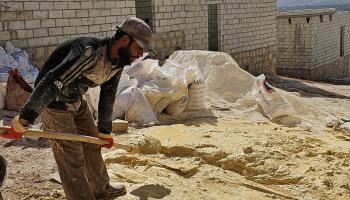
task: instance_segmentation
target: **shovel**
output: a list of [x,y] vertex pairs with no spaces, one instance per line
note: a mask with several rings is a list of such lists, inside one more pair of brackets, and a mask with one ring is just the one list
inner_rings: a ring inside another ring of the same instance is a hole
[[[29,129],[25,132],[25,136],[35,137],[39,137],[53,139],[66,140],[71,141],[75,141],[89,143],[101,145],[108,144],[106,141],[95,137],[88,136],[76,134],[65,133],[52,131],[46,130],[45,131],[33,129]],[[129,152],[132,151],[132,147],[130,146],[125,145],[116,143],[114,143],[113,147],[125,150]],[[6,133],[10,127],[6,126],[0,126],[0,135]]]

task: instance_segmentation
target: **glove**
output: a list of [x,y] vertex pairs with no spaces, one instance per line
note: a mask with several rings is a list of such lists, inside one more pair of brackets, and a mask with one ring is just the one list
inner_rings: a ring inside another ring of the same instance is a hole
[[111,134],[108,134],[98,133],[98,138],[99,138],[108,142],[108,144],[101,145],[101,146],[106,148],[108,149],[112,148],[114,144],[114,140]]
[[22,125],[22,124],[19,120],[19,116],[17,116],[13,119],[11,128],[6,132],[8,133],[2,134],[0,136],[2,137],[12,139],[16,139],[18,140],[22,138],[24,133],[28,130],[28,127]]

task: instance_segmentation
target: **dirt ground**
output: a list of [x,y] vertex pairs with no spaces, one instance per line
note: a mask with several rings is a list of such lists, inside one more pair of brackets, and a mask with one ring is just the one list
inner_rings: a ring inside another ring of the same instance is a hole
[[[134,146],[132,154],[121,150],[113,150],[103,151],[111,181],[127,185],[128,194],[118,199],[303,199],[350,199],[350,135],[347,129],[339,125],[349,120],[350,103],[350,86],[312,82],[278,77],[269,79],[272,84],[287,91],[300,93],[301,98],[326,113],[331,113],[344,120],[333,124],[318,123],[319,128],[312,126],[287,126],[282,123],[269,121],[255,110],[237,111],[232,105],[211,99],[210,111],[188,115],[183,115],[181,119],[176,119],[165,116],[161,117],[161,123],[157,126],[139,129],[130,128],[127,134],[118,134],[115,141]],[[8,160],[8,176],[1,190],[5,200],[30,199],[65,199],[60,185],[52,177],[57,171],[51,151],[46,141],[26,140],[12,142],[8,140],[0,140],[0,152]]]

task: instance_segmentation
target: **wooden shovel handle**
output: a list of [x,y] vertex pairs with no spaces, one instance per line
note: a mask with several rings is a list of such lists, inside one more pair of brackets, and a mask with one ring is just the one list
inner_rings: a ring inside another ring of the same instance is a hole
[[[29,130],[25,132],[24,136],[39,137],[53,139],[66,140],[71,141],[75,141],[89,143],[101,145],[108,144],[108,142],[99,138],[88,136],[76,134],[65,133],[52,131],[46,130],[45,131],[33,129],[27,129]],[[114,143],[113,147],[125,150],[129,152],[133,150],[131,146],[115,143]],[[0,127],[0,134],[4,132],[5,132],[4,129],[8,129],[11,127]]]

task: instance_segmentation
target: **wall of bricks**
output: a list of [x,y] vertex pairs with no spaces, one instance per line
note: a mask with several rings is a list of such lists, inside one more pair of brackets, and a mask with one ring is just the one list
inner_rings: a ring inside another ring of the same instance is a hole
[[55,46],[65,40],[80,36],[106,36],[112,34],[111,28],[122,21],[125,16],[137,16],[144,19],[149,19],[149,24],[154,31],[155,35],[153,42],[154,46],[159,52],[158,56],[164,59],[177,49],[191,49],[208,50],[210,41],[208,15],[209,5],[215,4],[217,8],[218,50],[232,55],[240,65],[252,72],[257,73],[275,74],[276,64],[276,0],[249,0],[245,1],[237,0],[186,0],[140,0],[136,1],[126,0],[102,0],[98,1],[86,0],[53,0],[49,1],[35,0],[0,0],[0,45],[3,45],[6,41],[10,41],[15,45],[28,51],[34,62],[39,68]]
[[40,68],[47,57],[57,44],[68,39],[81,36],[105,36],[112,35],[114,31],[110,31],[112,27],[122,22],[125,16],[135,16],[135,1],[107,0],[98,1],[86,0],[65,0],[57,1],[53,0],[49,1],[33,0],[0,0],[0,46],[10,40],[17,47],[26,49],[35,65]]
[[[153,9],[153,19],[154,29],[156,33],[181,30],[184,31],[185,38],[184,43],[185,49],[209,50],[208,11],[209,4],[216,4],[218,8],[217,14],[218,28],[218,50],[225,52],[233,56],[240,65],[250,66],[251,72],[259,73],[274,74],[276,67],[276,56],[267,62],[260,62],[257,57],[261,57],[257,52],[271,52],[276,51],[276,0],[251,0],[247,1],[229,0],[210,1],[206,0],[193,0],[189,1],[181,0],[152,0]],[[276,52],[270,54],[276,55]],[[250,54],[249,58],[245,56]]]
[[207,16],[208,11],[206,3],[206,0],[194,0],[190,1],[180,0],[152,0],[153,9],[153,20],[154,30],[156,33],[160,33],[172,31],[178,31],[180,30],[184,31],[185,37],[185,49],[208,49],[208,21]]
[[293,69],[304,68],[310,68],[312,65],[313,56],[312,47],[312,40],[311,25],[306,20],[306,16],[301,18],[277,18],[277,28],[278,48],[277,63],[278,69],[283,68]]
[[345,25],[344,44],[344,55],[350,54],[350,16],[349,12],[337,12],[332,16],[332,20],[331,22],[329,16],[325,15],[323,18],[323,22],[321,24],[320,20],[315,17],[315,20],[311,21],[313,37],[313,62],[316,67],[321,66],[339,59],[340,57],[340,37],[341,27]]
[[345,66],[349,66],[350,63],[349,58],[350,60],[350,55],[346,55],[334,61],[332,61],[324,65],[322,65],[316,68],[284,68],[283,70],[283,74],[302,79],[315,80],[326,80],[330,78],[343,78],[343,77],[348,75],[349,73],[349,67],[343,67]]
[[[350,48],[350,14],[347,12],[337,12],[333,9],[317,9],[313,10],[307,10],[284,12],[279,13],[277,20],[278,54],[277,55],[277,73],[283,75],[288,75],[296,77],[317,80],[326,80],[329,78],[339,78],[349,75],[349,62]],[[344,39],[344,56],[340,57],[340,32],[342,26],[345,26]]]

